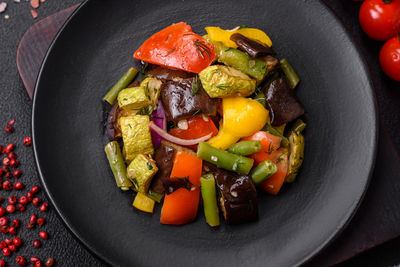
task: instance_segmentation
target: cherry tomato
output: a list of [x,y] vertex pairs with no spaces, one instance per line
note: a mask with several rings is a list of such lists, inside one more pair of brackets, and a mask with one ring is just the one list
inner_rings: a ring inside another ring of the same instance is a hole
[[380,52],[380,62],[383,70],[388,76],[397,81],[400,81],[400,35],[399,37],[395,37],[387,41],[382,48]]
[[367,35],[371,38],[376,40],[383,41],[387,40],[392,37],[396,36],[396,34],[400,32],[400,0],[365,0],[360,8],[359,17],[361,26]]

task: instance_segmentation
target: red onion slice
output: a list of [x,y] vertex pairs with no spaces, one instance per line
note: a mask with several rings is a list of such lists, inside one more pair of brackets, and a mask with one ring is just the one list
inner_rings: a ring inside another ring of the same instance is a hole
[[150,129],[157,133],[159,135],[164,139],[173,143],[184,146],[187,146],[199,144],[201,142],[206,141],[211,138],[212,134],[213,133],[209,133],[208,135],[195,139],[191,139],[189,140],[178,138],[167,133],[167,132],[160,128],[151,121],[149,124]]

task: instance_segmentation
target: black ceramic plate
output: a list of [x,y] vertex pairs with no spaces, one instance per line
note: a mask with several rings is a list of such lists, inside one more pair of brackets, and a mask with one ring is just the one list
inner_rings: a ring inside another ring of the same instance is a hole
[[[88,248],[113,265],[132,266],[290,266],[304,263],[324,247],[347,223],[358,206],[366,189],[373,166],[377,134],[375,101],[366,68],[353,42],[339,21],[322,2],[290,0],[225,1],[195,0],[171,1],[93,0],[85,3],[66,24],[49,51],[39,76],[34,99],[33,122],[34,149],[41,179],[55,207],[68,227]],[[147,37],[172,23],[186,20],[196,32],[203,33],[204,26],[213,25],[229,28],[242,24],[263,29],[269,34],[279,55],[287,57],[302,79],[297,93],[307,109],[306,149],[304,166],[295,185],[286,185],[277,197],[263,195],[259,197],[260,218],[257,222],[234,226],[222,225],[217,229],[209,229],[201,212],[195,222],[181,227],[164,226],[159,223],[160,204],[152,217],[132,209],[133,194],[121,192],[116,186],[103,150],[106,140],[103,128],[103,96],[107,91],[133,63],[132,54]]]

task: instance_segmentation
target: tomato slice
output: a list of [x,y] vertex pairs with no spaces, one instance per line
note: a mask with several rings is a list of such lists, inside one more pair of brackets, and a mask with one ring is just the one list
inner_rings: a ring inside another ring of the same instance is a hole
[[214,45],[209,43],[203,38],[192,31],[190,26],[183,22],[180,22],[167,27],[159,32],[154,34],[142,44],[134,54],[134,58],[154,64],[176,69],[180,69],[189,72],[198,73],[210,65],[215,59]]
[[260,183],[260,188],[264,191],[268,193],[273,195],[277,195],[281,188],[285,180],[286,174],[287,176],[288,166],[288,153],[287,149],[283,148],[281,148],[276,151],[276,155],[279,155],[274,162],[277,165],[278,169],[276,173],[266,180],[261,184]]
[[[179,138],[187,140],[199,138],[207,135],[212,132],[212,136],[216,136],[218,134],[218,130],[212,120],[209,117],[206,121],[201,114],[200,115],[187,120],[188,124],[188,129],[184,130],[177,127],[174,128],[169,131],[169,135],[170,134]],[[194,146],[187,146],[194,149],[197,149],[197,145],[192,145]]]
[[247,140],[249,141],[256,140],[260,141],[262,146],[261,151],[260,151],[249,156],[250,157],[254,159],[255,163],[255,165],[257,165],[267,159],[269,159],[275,162],[281,154],[281,152],[277,152],[280,146],[281,141],[281,137],[276,136],[264,131],[259,131],[248,137],[243,138],[240,140]]

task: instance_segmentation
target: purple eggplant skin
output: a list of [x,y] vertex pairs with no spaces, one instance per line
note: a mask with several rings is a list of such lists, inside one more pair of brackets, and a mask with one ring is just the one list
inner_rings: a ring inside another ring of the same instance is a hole
[[159,80],[164,81],[169,81],[179,79],[186,79],[195,77],[194,73],[185,72],[185,71],[166,68],[160,66],[154,65],[149,65],[149,69],[146,73],[146,76],[159,79]]
[[271,126],[279,126],[292,121],[305,113],[305,110],[299,99],[297,97],[294,89],[290,88],[289,84],[286,78],[280,78],[273,81],[266,87],[265,92],[265,96],[267,104],[267,107],[270,112]]
[[106,125],[106,132],[109,139],[113,141],[116,140],[120,139],[122,136],[121,131],[118,126],[119,112],[119,107],[117,102],[111,109],[109,113],[108,114]]
[[247,53],[252,58],[268,56],[273,56],[276,54],[273,49],[267,46],[265,46],[257,42],[246,37],[239,33],[235,33],[231,35],[230,39],[237,44],[239,49]]
[[164,81],[161,88],[161,99],[166,112],[166,116],[169,121],[178,122],[179,120],[186,119],[199,114],[211,115],[212,116],[216,115],[217,107],[220,100],[216,99],[211,99],[202,87],[200,80],[197,78],[192,78],[176,80]]
[[223,213],[226,224],[237,224],[258,220],[258,209],[257,192],[250,176],[237,173],[221,169],[212,164],[204,162],[203,172],[211,172],[215,178],[217,186],[221,194],[219,199],[221,208]]
[[150,189],[159,193],[164,193],[165,189],[163,181],[170,180],[170,174],[172,170],[175,153],[175,149],[167,144],[166,142],[162,141],[159,147],[156,152],[155,157],[156,164],[159,170],[153,178],[151,184]]

